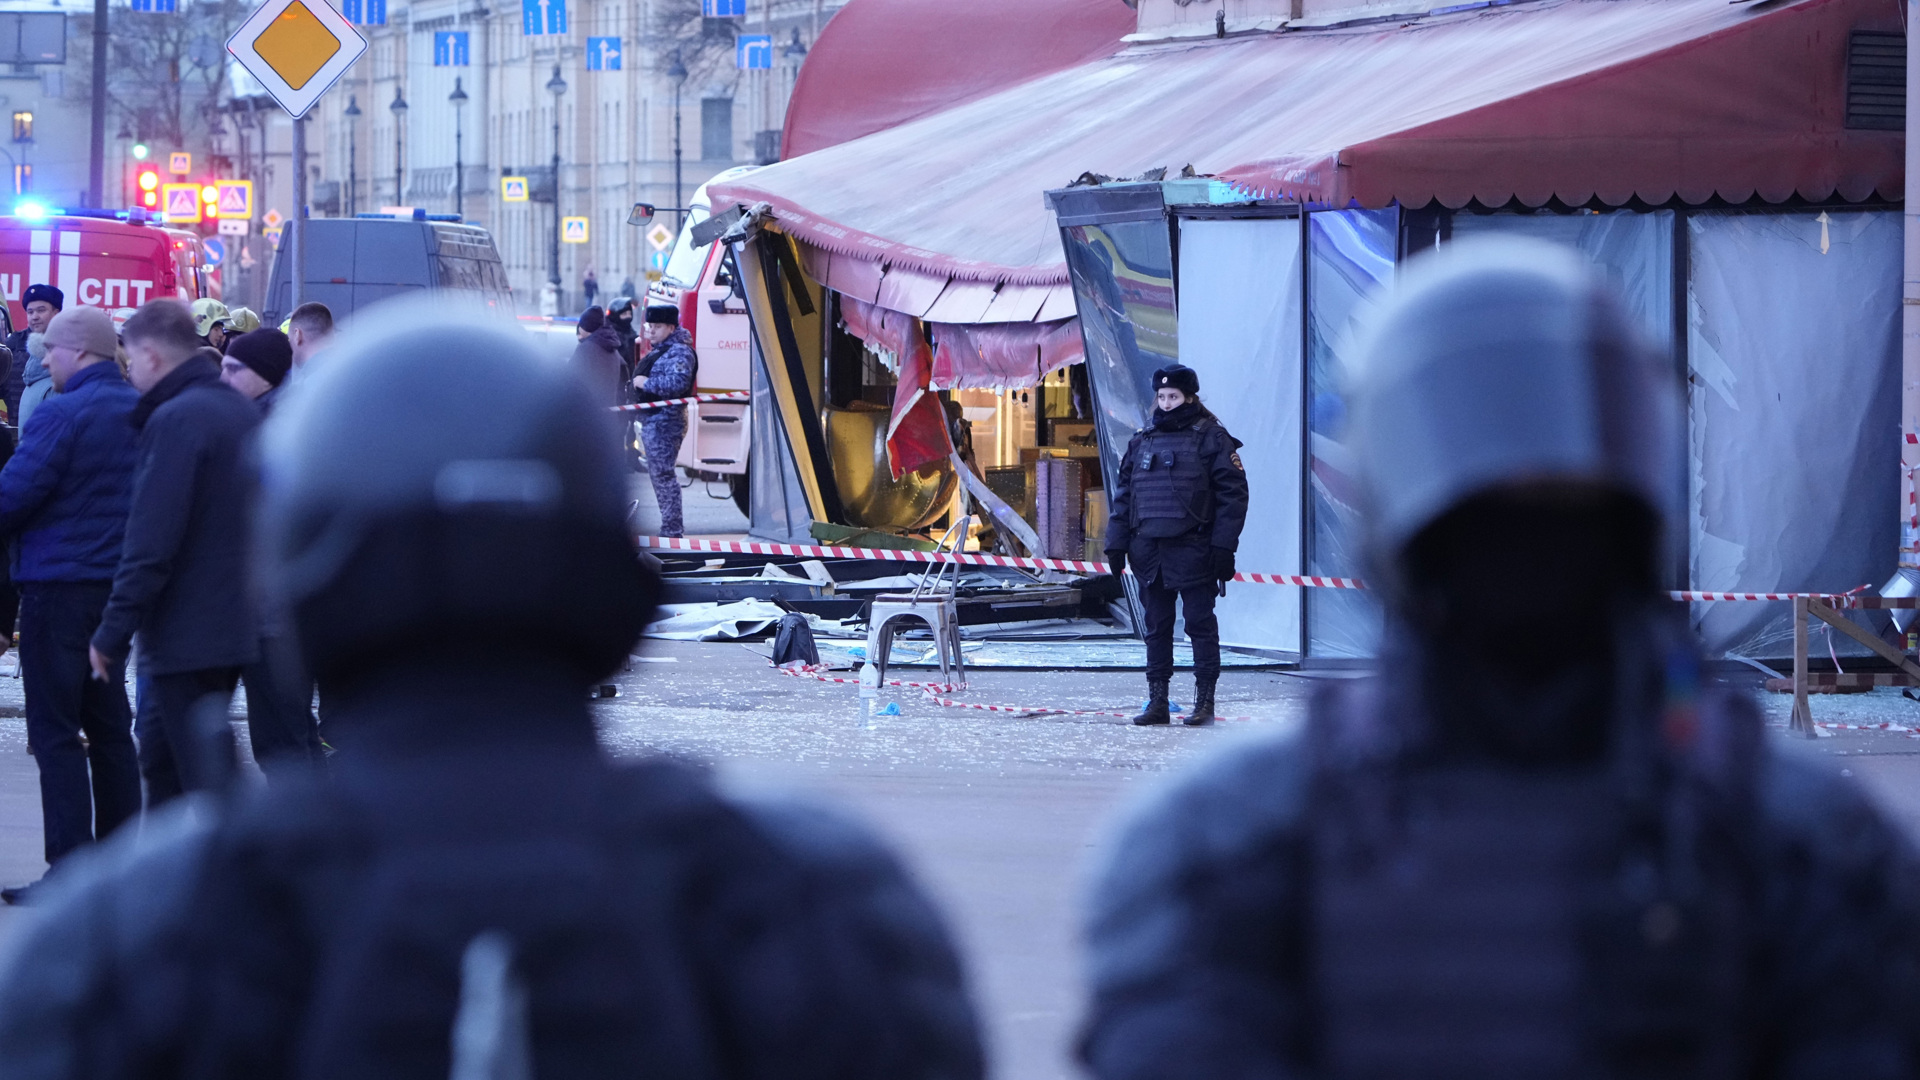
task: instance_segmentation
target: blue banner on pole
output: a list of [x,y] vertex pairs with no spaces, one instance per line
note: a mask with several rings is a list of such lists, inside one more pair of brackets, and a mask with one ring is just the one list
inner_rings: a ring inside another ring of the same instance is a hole
[[747,13],[747,0],[702,0],[703,15],[712,18],[745,17]]
[[591,36],[587,38],[586,67],[587,71],[622,71],[621,46],[621,39],[616,36]]
[[348,21],[360,25],[387,25],[387,0],[341,0],[340,12]]
[[440,31],[434,33],[433,46],[433,65],[437,67],[442,66],[470,66],[469,31]]
[[523,29],[526,36],[566,34],[568,28],[565,0],[523,0]]
[[130,0],[130,10],[139,12],[170,13],[177,12],[177,0]]
[[740,35],[736,40],[736,58],[737,68],[742,70],[769,69],[773,68],[773,43],[771,35]]

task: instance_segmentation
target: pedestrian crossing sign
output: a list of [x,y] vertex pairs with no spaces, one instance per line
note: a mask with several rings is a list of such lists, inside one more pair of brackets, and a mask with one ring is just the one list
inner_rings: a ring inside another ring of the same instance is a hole
[[582,216],[562,217],[561,226],[562,240],[567,243],[584,244],[588,242],[589,234],[589,218]]
[[217,196],[216,204],[219,218],[252,218],[252,181],[246,180],[216,180]]
[[191,152],[174,151],[169,154],[169,163],[168,172],[174,175],[186,175],[192,171],[191,158]]
[[279,244],[283,234],[283,225],[274,225],[263,229],[262,235],[274,249],[278,250]]
[[501,178],[501,197],[503,202],[525,202],[529,201],[528,178],[523,176],[506,176]]
[[167,224],[199,224],[202,220],[202,203],[201,186],[193,183],[170,183],[162,185],[162,203]]

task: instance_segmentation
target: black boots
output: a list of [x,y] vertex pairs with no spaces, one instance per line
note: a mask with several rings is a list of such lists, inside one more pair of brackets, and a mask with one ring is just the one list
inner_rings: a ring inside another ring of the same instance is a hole
[[1169,679],[1148,679],[1150,699],[1144,711],[1132,718],[1132,723],[1139,726],[1166,725],[1170,723],[1171,717],[1169,702]]
[[1188,726],[1208,726],[1215,720],[1215,681],[1196,677],[1195,695],[1196,699],[1193,708],[1183,719],[1183,723]]

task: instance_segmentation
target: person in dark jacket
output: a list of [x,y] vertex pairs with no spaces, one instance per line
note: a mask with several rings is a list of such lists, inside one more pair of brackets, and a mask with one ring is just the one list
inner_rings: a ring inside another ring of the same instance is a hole
[[293,364],[293,350],[287,335],[274,328],[261,328],[229,339],[226,353],[221,362],[221,380],[255,403],[264,417],[270,414]]
[[1086,935],[1093,1000],[1079,1051],[1097,1080],[1236,1077],[1910,1078],[1920,1074],[1920,864],[1909,841],[1846,780],[1836,760],[1803,758],[1768,737],[1749,698],[1704,679],[1684,607],[1662,594],[1685,518],[1684,415],[1665,352],[1649,348],[1604,279],[1574,250],[1510,239],[1457,241],[1411,259],[1363,337],[1348,431],[1360,488],[1367,579],[1388,620],[1375,676],[1324,685],[1303,725],[1234,745],[1161,791],[1131,816],[1094,879]]
[[620,353],[623,365],[622,380],[623,391],[628,387],[633,376],[633,367],[637,357],[636,345],[639,333],[634,324],[635,302],[632,297],[623,295],[613,299],[607,307],[607,322],[621,338]]
[[610,406],[620,404],[622,399],[620,341],[617,331],[606,323],[606,312],[596,305],[583,311],[576,328],[577,344],[569,365],[587,384],[597,399]]
[[980,1036],[952,942],[935,908],[870,832],[820,808],[724,794],[701,769],[667,760],[616,760],[598,743],[585,691],[621,665],[653,611],[660,584],[626,533],[626,475],[599,402],[516,332],[418,307],[367,313],[266,427],[259,532],[264,587],[293,620],[301,646],[356,735],[327,768],[162,814],[50,889],[39,919],[9,932],[0,966],[0,1061],[9,1080],[325,1077],[729,1077],[741,1080],[981,1080]]
[[1220,646],[1215,600],[1235,574],[1235,553],[1247,514],[1249,490],[1237,450],[1241,445],[1198,400],[1198,375],[1186,366],[1176,365],[1155,372],[1151,382],[1157,399],[1150,426],[1135,433],[1120,460],[1106,539],[1106,556],[1116,574],[1131,561],[1143,608],[1149,702],[1133,720],[1136,725],[1162,725],[1170,723],[1169,685],[1171,680],[1176,599],[1182,611],[1194,661],[1195,704],[1182,721],[1192,727],[1212,723],[1220,668]]
[[[651,348],[636,364],[631,384],[638,401],[665,401],[691,396],[696,391],[697,361],[690,335],[678,325],[678,310],[670,305],[651,305],[646,310],[645,332]],[[679,537],[684,534],[681,493],[675,465],[687,426],[685,405],[681,404],[645,410],[641,412],[642,440],[661,518],[660,536]]]
[[[118,563],[130,505],[137,451],[130,418],[140,395],[124,380],[114,360],[117,338],[108,315],[95,307],[57,315],[46,330],[50,376],[58,392],[33,413],[28,440],[0,471],[0,536],[16,541],[13,575],[22,593],[21,670],[25,689],[28,736],[40,777],[46,862],[53,868],[80,846],[107,835],[140,809],[140,784],[122,665],[111,665],[106,682],[92,678],[86,646],[101,620]],[[30,887],[0,889],[0,900],[21,903]]]
[[251,401],[221,382],[218,364],[201,357],[192,314],[176,300],[159,300],[142,307],[122,327],[131,383],[143,393],[131,420],[138,429],[140,454],[124,548],[101,625],[92,637],[90,656],[95,673],[106,680],[127,657],[136,631],[140,641],[140,667],[151,679],[159,732],[141,731],[141,766],[151,805],[212,783],[189,720],[192,706],[207,695],[231,696],[243,667],[257,659],[260,631],[248,582],[248,529],[251,486],[243,455],[261,416]]
[[64,295],[60,289],[43,283],[30,284],[22,296],[22,303],[27,319],[27,327],[11,332],[6,341],[9,357],[9,374],[5,389],[5,402],[9,420],[18,430],[22,423],[20,406],[26,383],[26,367],[29,361],[27,338],[30,333],[45,333],[51,319],[64,308]]
[[[264,614],[259,657],[242,671],[252,755],[263,770],[277,771],[284,765],[307,766],[320,758],[320,743],[317,720],[312,708],[313,685],[280,621]],[[221,373],[222,381],[253,401],[265,418],[270,415],[293,365],[293,350],[287,335],[274,328],[260,328],[229,339]]]

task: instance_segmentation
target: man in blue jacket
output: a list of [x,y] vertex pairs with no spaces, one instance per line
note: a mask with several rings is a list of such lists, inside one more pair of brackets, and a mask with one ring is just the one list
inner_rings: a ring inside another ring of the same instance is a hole
[[[82,844],[105,835],[140,809],[140,787],[122,665],[110,667],[106,681],[89,678],[88,642],[102,619],[125,533],[137,453],[131,417],[139,398],[113,361],[117,338],[108,315],[96,308],[81,308],[55,316],[46,331],[49,367],[57,390],[32,417],[32,441],[0,470],[0,537],[18,537],[13,574],[21,589],[21,657],[30,745],[40,773],[46,861],[51,865]],[[16,904],[30,886],[0,890],[0,898]]]
[[220,380],[219,364],[200,355],[193,317],[179,302],[159,299],[138,310],[122,326],[131,381],[143,394],[130,419],[138,431],[139,458],[124,546],[106,610],[92,640],[90,658],[97,677],[111,681],[139,632],[143,674],[150,676],[160,732],[141,731],[141,765],[150,804],[214,783],[216,762],[202,759],[189,717],[194,704],[210,695],[229,698],[243,667],[258,658],[259,626],[247,580],[250,482],[243,455],[261,416],[252,402]]

